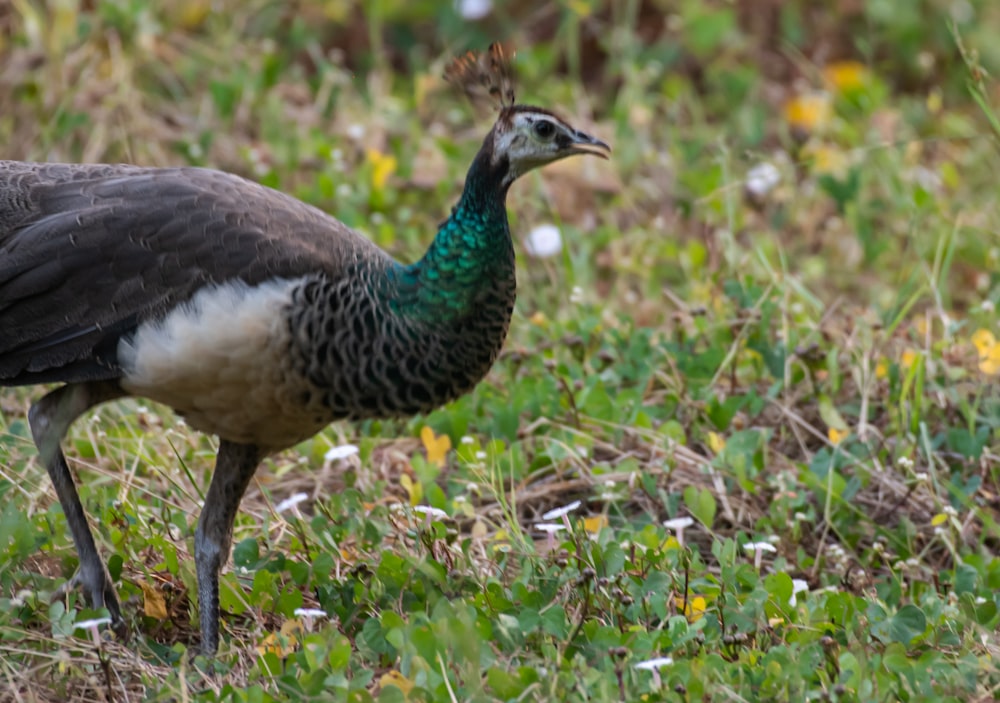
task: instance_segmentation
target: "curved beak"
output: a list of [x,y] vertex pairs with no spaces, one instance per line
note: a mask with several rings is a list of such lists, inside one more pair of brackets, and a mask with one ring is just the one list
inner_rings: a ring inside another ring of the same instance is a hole
[[580,131],[576,131],[569,145],[569,154],[589,154],[606,159],[610,158],[611,148],[608,144],[597,138]]

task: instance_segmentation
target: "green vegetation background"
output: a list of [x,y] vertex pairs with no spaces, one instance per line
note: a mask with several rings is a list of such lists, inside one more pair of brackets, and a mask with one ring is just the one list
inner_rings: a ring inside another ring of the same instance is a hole
[[[75,593],[49,601],[77,565],[65,521],[30,442],[24,412],[39,389],[0,389],[0,700],[707,701],[988,701],[998,698],[1000,429],[998,324],[1000,229],[997,205],[1000,5],[989,0],[648,0],[497,3],[483,19],[463,18],[458,4],[428,1],[12,0],[0,4],[0,158],[205,165],[246,175],[324,208],[406,261],[418,257],[460,191],[462,175],[489,126],[438,78],[448,56],[504,38],[518,48],[519,98],[557,110],[615,147],[612,162],[567,161],[517,183],[508,202],[518,244],[520,296],[506,353],[474,394],[412,422],[341,424],[267,463],[243,504],[231,569],[223,578],[226,642],[214,667],[187,654],[196,642],[191,533],[213,458],[213,440],[192,433],[165,409],[130,401],[105,407],[76,425],[66,447],[136,635],[129,645],[102,639],[76,624],[96,616]],[[531,257],[522,242],[541,224],[558,227],[563,248],[552,258]],[[350,442],[360,453],[337,460],[327,451]],[[579,501],[565,517],[543,515]]]

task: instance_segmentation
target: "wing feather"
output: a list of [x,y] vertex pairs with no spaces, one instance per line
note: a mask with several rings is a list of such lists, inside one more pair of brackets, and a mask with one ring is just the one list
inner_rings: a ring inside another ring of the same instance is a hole
[[230,174],[195,168],[147,169],[128,166],[45,164],[0,161],[0,385],[92,378],[113,378],[120,374],[115,356],[117,341],[146,319],[155,318],[192,296],[201,287],[238,279],[252,285],[274,278],[292,278],[319,272],[335,278],[343,274],[347,263],[360,256],[388,266],[392,260],[369,240],[317,209],[274,190]]

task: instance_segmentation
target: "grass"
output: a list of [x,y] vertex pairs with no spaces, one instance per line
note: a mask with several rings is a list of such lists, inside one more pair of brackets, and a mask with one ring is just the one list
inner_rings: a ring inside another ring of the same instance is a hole
[[[1000,239],[996,199],[998,54],[993,3],[889,0],[852,9],[837,3],[676,3],[666,19],[649,3],[570,3],[494,13],[482,23],[464,22],[448,4],[231,1],[17,0],[0,11],[0,158],[209,165],[249,176],[327,209],[406,261],[418,257],[459,192],[462,176],[486,128],[437,78],[448,54],[507,36],[519,47],[520,98],[558,109],[615,147],[611,163],[565,162],[515,185],[509,205],[517,238],[548,222],[558,226],[565,246],[554,258],[532,258],[519,246],[519,300],[505,354],[474,394],[409,422],[342,423],[267,462],[251,486],[237,522],[232,567],[223,575],[224,643],[214,667],[198,657],[191,531],[212,468],[214,440],[191,432],[167,410],[134,400],[106,406],[76,425],[65,445],[135,635],[126,645],[77,627],[94,616],[76,592],[50,600],[77,564],[65,521],[29,440],[24,413],[39,389],[0,390],[0,701],[560,700],[989,701],[998,697],[1000,429],[998,320]],[[359,453],[324,458],[347,443]]]

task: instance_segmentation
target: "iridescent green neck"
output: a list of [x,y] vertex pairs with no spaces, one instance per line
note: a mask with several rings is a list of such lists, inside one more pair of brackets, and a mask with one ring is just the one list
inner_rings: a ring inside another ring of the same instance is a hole
[[441,226],[431,246],[420,260],[409,266],[401,266],[394,271],[397,287],[394,308],[401,313],[429,320],[450,321],[476,311],[477,303],[497,288],[513,289],[514,255],[505,204],[508,185],[506,181],[507,165],[505,160],[493,165],[490,152],[484,145],[468,172],[462,197],[450,216]]

